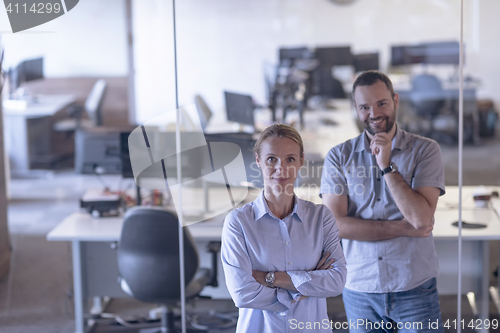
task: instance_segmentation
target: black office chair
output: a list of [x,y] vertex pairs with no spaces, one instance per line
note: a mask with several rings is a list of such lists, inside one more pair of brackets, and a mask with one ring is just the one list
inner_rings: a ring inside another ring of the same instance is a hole
[[[162,332],[175,333],[173,308],[180,300],[179,242],[178,237],[178,219],[175,213],[163,209],[150,207],[137,207],[128,211],[125,215],[118,248],[117,255],[121,287],[128,294],[138,300],[145,302],[163,304],[163,310],[161,320]],[[186,298],[192,298],[198,295],[206,285],[217,286],[217,268],[216,264],[213,269],[199,268],[199,259],[196,245],[187,228],[184,228],[185,281],[186,289]],[[217,264],[217,253],[220,247],[212,245],[213,263]]]
[[434,118],[438,115],[445,104],[445,99],[443,89],[441,83],[438,78],[432,75],[424,74],[426,75],[418,75],[413,78],[412,83],[412,89],[410,93],[410,103],[417,116],[426,119],[430,122],[429,130],[420,133],[430,138],[434,133],[434,125],[433,127]]
[[331,68],[318,67],[314,72],[315,90],[315,94],[325,99],[331,98],[336,99],[343,99],[347,98],[347,97],[341,82],[337,79],[332,76]]

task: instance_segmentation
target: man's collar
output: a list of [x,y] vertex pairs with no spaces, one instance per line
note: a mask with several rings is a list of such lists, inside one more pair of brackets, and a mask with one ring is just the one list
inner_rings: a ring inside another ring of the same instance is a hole
[[[272,218],[278,219],[271,211],[265,199],[264,195],[264,191],[262,191],[259,196],[255,200],[253,206],[254,215],[255,221],[261,219],[264,215],[269,214]],[[294,207],[291,215],[296,214],[299,219],[302,223],[304,215],[303,203],[294,193]]]
[[392,150],[396,149],[401,150],[403,149],[404,145],[404,135],[403,130],[400,130],[398,126],[396,124],[393,126],[396,126],[396,131],[394,139],[392,141]]
[[370,144],[366,130],[364,130],[363,133],[362,132],[360,136],[358,136],[357,140],[354,145],[354,151],[357,152],[361,152],[364,150],[371,153]]

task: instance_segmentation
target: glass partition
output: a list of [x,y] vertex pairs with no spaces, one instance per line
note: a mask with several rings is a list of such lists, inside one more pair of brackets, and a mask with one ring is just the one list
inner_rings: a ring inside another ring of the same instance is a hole
[[[440,270],[437,285],[440,297],[443,322],[449,330],[456,328],[459,317],[467,324],[478,318],[483,327],[472,324],[477,329],[486,328],[489,286],[497,283],[493,273],[498,265],[498,248],[496,236],[488,232],[464,230],[462,248],[462,314],[457,316],[458,264],[458,228],[452,225],[458,221],[458,165],[460,74],[459,61],[460,39],[460,4],[456,1],[447,0],[399,1],[395,0],[377,1],[360,0],[347,2],[320,0],[310,2],[277,0],[271,1],[234,2],[218,0],[209,2],[185,1],[177,3],[177,61],[179,105],[199,104],[208,123],[205,133],[218,132],[223,128],[255,134],[273,122],[286,122],[298,128],[304,140],[307,170],[296,185],[304,198],[321,203],[317,194],[323,159],[332,147],[360,134],[364,125],[358,122],[351,101],[352,85],[357,75],[365,70],[378,69],[389,76],[399,97],[396,119],[399,129],[433,139],[439,144],[444,161],[446,194],[439,199],[435,214],[434,239]],[[478,210],[480,202],[473,200],[474,194],[486,195],[500,185],[498,150],[498,116],[496,108],[500,101],[495,89],[499,68],[495,62],[496,47],[494,13],[500,9],[494,1],[465,0],[464,5],[464,36],[465,78],[463,95],[464,125],[464,162],[463,222],[492,226],[498,218],[492,199],[483,210]],[[173,40],[169,27],[162,31],[153,31],[155,48],[141,47],[136,52],[148,53],[152,50],[166,52],[170,64],[161,83],[165,91],[173,92],[171,56]],[[227,93],[250,96],[254,105],[254,125],[232,118],[228,121],[229,107]],[[149,25],[156,21],[170,22],[169,5],[156,2],[156,9],[148,12]],[[329,300],[329,313],[339,323],[346,319],[341,299]],[[173,104],[173,96],[169,93],[164,106]],[[139,18],[142,4],[134,2]],[[487,194],[482,193],[479,185],[487,186]],[[251,154],[244,163],[252,163]]]

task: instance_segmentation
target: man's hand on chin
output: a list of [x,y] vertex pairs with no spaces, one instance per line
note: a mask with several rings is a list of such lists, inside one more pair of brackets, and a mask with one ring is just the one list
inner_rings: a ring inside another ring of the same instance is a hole
[[384,169],[388,167],[390,162],[391,154],[392,142],[388,134],[384,132],[382,132],[374,135],[374,136],[370,143],[370,147],[372,152],[372,154],[376,156],[377,163],[380,169]]

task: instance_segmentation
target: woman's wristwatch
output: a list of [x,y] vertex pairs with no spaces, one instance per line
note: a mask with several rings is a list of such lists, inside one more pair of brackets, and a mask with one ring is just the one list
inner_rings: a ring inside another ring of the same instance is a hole
[[265,277],[265,280],[268,286],[268,287],[272,288],[276,288],[275,287],[273,284],[276,278],[275,277],[275,272],[273,271],[271,271],[267,273]]

